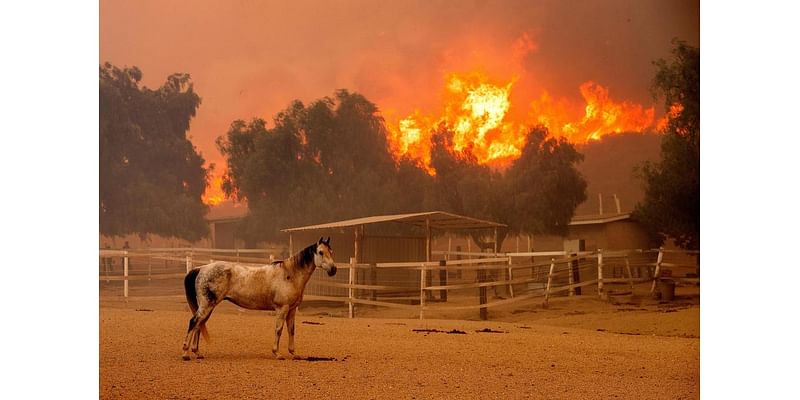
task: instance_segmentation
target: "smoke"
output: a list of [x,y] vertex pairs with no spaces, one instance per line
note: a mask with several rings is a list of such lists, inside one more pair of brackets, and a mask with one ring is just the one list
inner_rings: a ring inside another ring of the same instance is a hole
[[[192,1],[153,1],[123,2],[102,0],[100,4],[100,62],[109,61],[119,66],[139,66],[144,73],[144,85],[156,88],[170,73],[189,72],[203,101],[189,131],[193,141],[209,162],[224,163],[213,142],[236,119],[271,118],[295,99],[311,101],[342,87],[363,94],[378,106],[385,115],[402,117],[419,110],[426,114],[438,114],[448,72],[463,72],[479,69],[499,81],[514,81],[512,104],[530,103],[545,91],[554,98],[580,99],[579,84],[591,80],[609,88],[614,97],[645,105],[653,104],[648,90],[654,71],[650,61],[668,56],[673,36],[685,39],[689,44],[699,45],[699,1],[622,0],[608,1],[482,1],[428,0],[380,2],[366,0],[337,2],[301,1]],[[510,116],[523,115],[529,110],[511,107]]]

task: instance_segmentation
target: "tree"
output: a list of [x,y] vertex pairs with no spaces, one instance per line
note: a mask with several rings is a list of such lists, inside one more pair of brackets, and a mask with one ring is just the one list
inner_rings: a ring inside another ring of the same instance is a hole
[[100,233],[108,235],[120,235],[136,233],[143,237],[153,234],[195,241],[208,234],[208,228],[203,218],[208,208],[200,200],[206,186],[208,172],[203,166],[205,161],[185,135],[201,101],[195,92],[189,74],[172,74],[156,91],[139,86],[143,73],[136,67],[120,69],[108,63],[100,66],[99,83],[99,109]]
[[509,224],[509,230],[514,233],[565,235],[576,208],[586,199],[587,182],[577,169],[576,165],[583,160],[583,156],[564,138],[557,139],[550,137],[547,128],[538,125],[529,132],[520,158],[514,161],[506,173],[504,188],[504,204],[500,204],[500,211],[507,213],[502,220]]
[[669,119],[661,144],[661,160],[656,163],[644,163],[638,172],[644,181],[645,199],[634,209],[634,216],[663,240],[670,236],[678,246],[688,249],[699,249],[700,241],[700,51],[682,41],[673,40],[672,61],[661,60],[654,61],[657,71],[653,81],[652,91],[655,98],[663,98]]
[[[217,139],[218,147],[227,160],[228,170],[223,178],[223,188],[226,194],[240,200],[247,200],[250,212],[240,227],[243,237],[251,243],[278,238],[280,229],[292,226],[392,212],[406,205],[396,201],[403,198],[397,184],[398,169],[388,149],[384,124],[376,106],[359,94],[340,89],[333,97],[325,97],[306,106],[298,100],[276,116],[274,128],[268,129],[264,120],[256,119],[248,124],[242,121],[235,121],[226,135]],[[408,164],[402,169],[406,175],[420,177],[408,171]]]

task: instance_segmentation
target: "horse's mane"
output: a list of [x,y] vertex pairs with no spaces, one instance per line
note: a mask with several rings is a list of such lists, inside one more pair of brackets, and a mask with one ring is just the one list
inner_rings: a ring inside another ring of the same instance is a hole
[[304,249],[292,256],[290,259],[296,266],[302,267],[313,262],[317,244],[310,245]]

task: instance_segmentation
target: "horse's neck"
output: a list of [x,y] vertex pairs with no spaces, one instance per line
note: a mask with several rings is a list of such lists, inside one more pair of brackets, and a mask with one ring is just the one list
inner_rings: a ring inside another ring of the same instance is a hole
[[289,271],[301,284],[304,287],[313,274],[316,266],[313,261],[306,264],[302,264],[302,258],[298,256],[294,256],[290,261],[290,265],[285,265],[288,267]]

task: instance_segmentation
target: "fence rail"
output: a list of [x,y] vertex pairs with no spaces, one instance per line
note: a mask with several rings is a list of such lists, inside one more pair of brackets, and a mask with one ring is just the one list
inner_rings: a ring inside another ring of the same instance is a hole
[[[488,308],[529,303],[538,299],[545,307],[553,295],[566,293],[569,297],[580,293],[583,288],[596,287],[597,295],[604,297],[608,296],[606,285],[629,285],[632,291],[635,284],[651,282],[650,292],[654,292],[658,279],[669,279],[682,284],[700,284],[697,276],[673,276],[665,271],[697,268],[685,259],[697,260],[699,253],[649,249],[601,250],[577,253],[557,252],[474,253],[460,252],[433,252],[446,259],[429,262],[396,262],[371,264],[355,263],[355,259],[337,265],[343,273],[333,277],[315,273],[306,287],[305,300],[343,303],[348,306],[348,316],[354,317],[357,305],[374,306],[416,311],[422,319],[426,312],[479,309],[484,319]],[[263,265],[273,260],[277,252],[270,249],[211,249],[185,248],[173,249],[152,248],[139,250],[100,250],[101,269],[99,278],[101,282],[123,281],[123,297],[129,298],[129,282],[173,279],[181,280],[191,268],[213,261],[233,261],[247,265]],[[109,266],[118,258],[122,259],[122,274],[111,273]],[[480,258],[450,259],[463,255],[480,255]],[[678,253],[684,254],[684,260],[664,260],[673,257]],[[489,301],[488,290],[494,291],[497,300]],[[130,259],[135,259],[136,270],[130,271]],[[498,296],[501,291],[507,298]]]

